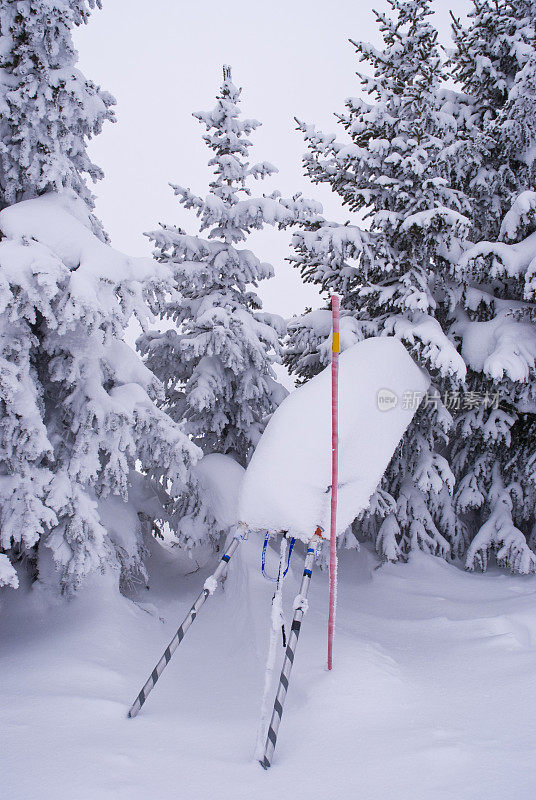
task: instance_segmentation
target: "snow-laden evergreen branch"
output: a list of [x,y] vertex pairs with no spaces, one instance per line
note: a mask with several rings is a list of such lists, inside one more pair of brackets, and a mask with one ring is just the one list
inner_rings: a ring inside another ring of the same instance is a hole
[[[72,27],[86,23],[91,9],[100,5],[100,0],[56,0],[52,3],[45,0],[0,0],[0,207],[50,191],[72,190],[87,203],[90,210],[94,209],[94,198],[87,184],[87,178],[97,182],[103,175],[101,169],[93,163],[87,152],[87,142],[100,132],[105,121],[114,121],[113,106],[115,99],[85,77],[76,67],[77,55],[72,38]],[[92,228],[101,238],[105,237],[100,222],[91,216]]]

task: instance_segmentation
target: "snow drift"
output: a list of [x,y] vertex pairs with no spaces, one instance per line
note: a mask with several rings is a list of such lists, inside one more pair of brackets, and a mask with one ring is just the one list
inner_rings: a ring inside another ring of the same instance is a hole
[[[246,471],[239,501],[239,518],[254,530],[287,531],[293,536],[307,541],[318,525],[328,531],[331,490],[331,387],[330,367],[289,395],[273,415]],[[402,344],[394,338],[370,338],[353,346],[340,355],[339,400],[339,467],[337,536],[343,533],[361,511],[365,509],[418,405],[429,384],[427,376],[413,361]]]

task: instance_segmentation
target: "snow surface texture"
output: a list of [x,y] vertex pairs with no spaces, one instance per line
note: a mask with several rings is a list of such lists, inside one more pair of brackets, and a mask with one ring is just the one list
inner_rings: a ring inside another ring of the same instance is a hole
[[[151,590],[139,589],[143,608],[118,595],[105,576],[93,576],[74,601],[49,606],[41,593],[23,587],[17,592],[4,591],[0,627],[0,705],[2,709],[2,798],[13,800],[355,800],[533,800],[536,783],[535,738],[536,578],[504,575],[491,568],[486,575],[470,575],[436,558],[415,553],[408,564],[387,565],[376,571],[377,559],[366,550],[348,552],[340,565],[338,625],[334,673],[324,670],[328,573],[315,570],[310,592],[310,608],[302,628],[273,767],[267,773],[252,759],[262,691],[273,585],[263,580],[259,569],[262,538],[252,536],[234,556],[224,590],[209,600],[171,661],[137,719],[126,719],[127,710],[215,563],[177,582],[177,549],[165,552],[154,542]],[[297,548],[285,584],[283,600],[287,620],[301,579],[302,557]],[[275,574],[280,551],[269,550],[269,570]],[[283,650],[278,645],[277,678]],[[21,764],[21,753],[32,755]]]
[[[305,541],[309,540],[318,525],[329,531],[331,468],[331,371],[329,367],[289,396],[274,413],[246,471],[239,502],[239,518],[252,530],[286,531]],[[397,339],[385,337],[363,340],[341,354],[339,374],[339,470],[337,535],[342,534],[369,502],[404,432],[413,418],[418,404],[404,403],[404,393],[409,392],[412,398],[422,396],[428,388],[428,379]],[[387,402],[385,407],[381,403],[382,396]]]
[[225,531],[237,523],[238,519],[238,500],[240,487],[244,476],[244,468],[228,455],[213,453],[205,456],[197,463],[193,469],[198,478],[202,488],[204,501],[208,506],[220,530]]
[[[86,301],[95,295],[95,290],[90,281],[107,279],[114,287],[126,280],[144,281],[154,276],[162,278],[168,275],[167,268],[156,263],[150,258],[127,256],[98,240],[88,227],[89,218],[86,206],[70,192],[45,194],[41,197],[21,202],[4,209],[0,215],[1,229],[4,237],[19,240],[34,239],[50,249],[73,274],[71,281],[71,291],[79,290],[82,297],[85,290],[88,295]],[[78,274],[83,275],[77,283]],[[78,272],[82,264],[83,270]]]

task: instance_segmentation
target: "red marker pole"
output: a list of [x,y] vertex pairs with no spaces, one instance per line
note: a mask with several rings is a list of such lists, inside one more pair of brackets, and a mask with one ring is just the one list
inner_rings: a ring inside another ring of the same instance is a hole
[[334,294],[331,299],[332,303],[332,437],[332,466],[330,542],[330,588],[328,630],[328,659],[327,664],[328,670],[332,670],[333,658],[333,640],[337,594],[337,557],[336,534],[337,495],[338,481],[338,380],[339,358],[339,320],[340,300],[338,296]]

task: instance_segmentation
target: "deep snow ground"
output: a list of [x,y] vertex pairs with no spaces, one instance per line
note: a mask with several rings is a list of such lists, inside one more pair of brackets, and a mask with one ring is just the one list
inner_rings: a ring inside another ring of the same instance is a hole
[[[126,719],[127,710],[200,587],[208,570],[178,579],[172,554],[161,552],[153,555],[153,588],[139,592],[141,606],[115,595],[106,578],[95,579],[74,601],[46,607],[40,592],[4,594],[0,622],[0,704],[2,708],[0,795],[11,800],[228,800],[359,798],[363,800],[532,800],[536,790],[536,578],[516,578],[496,572],[471,576],[433,557],[417,556],[410,563],[374,570],[375,560],[366,550],[342,556],[334,672],[326,673],[327,574],[315,571],[273,767],[267,773],[252,759],[262,688],[272,587],[260,577],[260,539],[252,538],[243,548],[223,591],[208,601],[136,720]],[[284,590],[288,613],[299,581],[302,559],[297,552]]]

